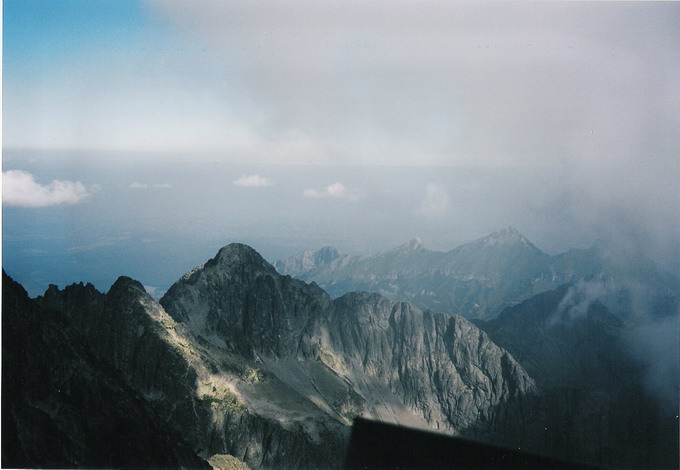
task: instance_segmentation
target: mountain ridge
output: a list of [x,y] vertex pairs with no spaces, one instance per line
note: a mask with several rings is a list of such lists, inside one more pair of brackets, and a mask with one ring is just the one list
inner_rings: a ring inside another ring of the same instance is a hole
[[[124,379],[121,375],[90,348],[87,341],[61,312],[45,308],[28,297],[24,289],[3,271],[3,314],[2,467],[107,467],[210,468],[207,462],[195,455],[183,439]],[[79,289],[88,290],[93,286],[80,284]]]
[[157,304],[137,281],[121,275],[104,295],[89,284],[74,284],[61,290],[53,285],[34,303],[63,313],[88,342],[95,353],[121,373],[122,377],[162,416],[170,416],[174,427],[204,460],[216,454],[231,454],[255,468],[340,467],[352,419],[359,415],[417,427],[491,439],[500,429],[495,423],[504,404],[520,403],[535,389],[533,380],[509,354],[494,344],[487,335],[465,319],[417,309],[408,303],[392,301],[376,294],[354,293],[333,301],[320,287],[278,274],[252,247],[234,243],[219,250],[217,255],[180,278]]
[[[574,249],[552,256],[544,253],[514,227],[509,227],[445,252],[430,251],[421,246],[418,250],[403,250],[404,245],[372,255],[356,256],[341,255],[329,263],[321,263],[304,272],[290,274],[302,280],[315,282],[335,298],[346,292],[361,290],[377,292],[393,299],[412,302],[422,308],[460,314],[467,318],[488,320],[497,316],[504,308],[518,303],[538,293],[556,288],[563,284],[582,280],[602,284],[602,289],[609,291],[605,303],[620,317],[637,321],[635,317],[641,308],[639,301],[646,302],[644,308],[655,310],[660,316],[673,314],[680,305],[680,281],[670,274],[661,272],[654,264],[639,253],[600,241],[587,249]],[[621,296],[622,291],[628,292],[627,297]],[[282,261],[278,266],[286,266]]]
[[[599,301],[604,292],[596,276],[566,284],[505,308],[497,318],[487,322],[439,312],[363,290],[332,298],[320,286],[280,274],[250,246],[236,243],[221,248],[214,257],[181,276],[158,303],[149,296],[140,282],[121,275],[104,294],[89,284],[79,283],[60,289],[51,285],[39,299],[27,300],[26,307],[58,312],[100,360],[108,363],[151,410],[172,426],[202,460],[229,453],[255,469],[312,467],[337,468],[341,465],[352,419],[357,416],[463,436],[561,458],[603,465],[641,466],[672,464],[673,418],[664,415],[644,393],[638,367],[624,359],[620,349],[625,323]],[[412,262],[413,255],[433,253],[415,242],[387,257],[384,264],[395,267]],[[499,236],[524,253],[536,252],[511,230]],[[574,259],[597,273],[602,268],[581,254]],[[654,439],[638,444],[634,430],[640,428]],[[482,243],[493,251],[505,244]],[[630,420],[638,420],[645,415],[639,427],[630,427]],[[632,449],[612,454],[611,446]],[[343,257],[333,259],[330,264],[343,262]]]

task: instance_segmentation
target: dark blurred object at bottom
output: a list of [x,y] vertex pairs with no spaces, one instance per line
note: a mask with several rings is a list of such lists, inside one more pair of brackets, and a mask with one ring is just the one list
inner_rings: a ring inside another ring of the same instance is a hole
[[420,430],[356,418],[353,425],[345,466],[347,470],[396,469],[402,470],[417,469],[594,469],[594,467],[576,463],[562,461],[517,451]]

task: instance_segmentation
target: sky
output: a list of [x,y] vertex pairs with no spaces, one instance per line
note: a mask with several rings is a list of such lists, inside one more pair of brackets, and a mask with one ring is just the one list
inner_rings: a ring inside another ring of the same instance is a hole
[[293,2],[148,0],[4,0],[3,9],[3,268],[37,296],[50,284],[90,281],[105,291],[120,274],[135,277],[158,295],[187,270],[213,256],[219,247],[234,241],[249,243],[269,260],[332,244],[345,253],[370,253],[396,246],[416,236],[430,249],[447,250],[512,224],[544,251],[554,254],[604,238],[637,247],[669,271],[680,272],[680,80],[680,4],[675,2],[427,1],[297,1]]

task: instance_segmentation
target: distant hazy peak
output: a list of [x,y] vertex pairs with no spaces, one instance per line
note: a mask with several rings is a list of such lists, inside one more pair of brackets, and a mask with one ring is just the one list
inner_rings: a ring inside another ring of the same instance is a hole
[[387,251],[387,253],[391,253],[406,252],[414,251],[424,249],[424,245],[423,245],[421,240],[417,236],[409,241],[392,249]]
[[335,247],[330,246],[326,246],[316,250],[308,250],[304,251],[282,260],[278,260],[274,263],[274,267],[282,274],[287,274],[294,276],[303,274],[320,266],[329,264],[341,256],[339,252]]
[[486,245],[507,245],[522,244],[528,246],[535,247],[516,227],[509,226],[480,239],[479,242]]
[[407,243],[408,249],[412,250],[417,249],[423,247],[422,240],[418,237],[416,237],[412,239]]
[[320,249],[316,252],[319,258],[325,262],[329,262],[339,257],[341,255],[336,248],[331,246],[325,246]]

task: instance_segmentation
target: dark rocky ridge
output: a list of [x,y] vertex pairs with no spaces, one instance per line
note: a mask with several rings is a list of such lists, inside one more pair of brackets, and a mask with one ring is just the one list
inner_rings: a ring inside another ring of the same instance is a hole
[[326,445],[310,440],[301,425],[285,426],[278,422],[248,411],[243,402],[218,379],[237,379],[247,373],[248,361],[224,352],[192,335],[181,323],[175,323],[148,295],[137,281],[121,276],[105,296],[89,286],[73,285],[61,291],[52,286],[39,301],[44,304],[63,311],[80,327],[94,349],[122,373],[128,383],[150,402],[158,414],[166,417],[172,425],[201,456],[208,458],[215,454],[231,454],[243,460],[253,468],[281,468],[322,467],[328,462],[339,462],[343,453],[344,428],[320,421],[311,412],[308,420],[326,438]]
[[93,353],[84,339],[60,312],[44,309],[31,300],[23,289],[3,272],[2,323],[3,348],[2,363],[2,467],[22,468],[48,467],[131,468],[211,468],[206,462],[197,456],[184,442],[181,435],[156,414],[140,395],[128,386],[117,371]]

